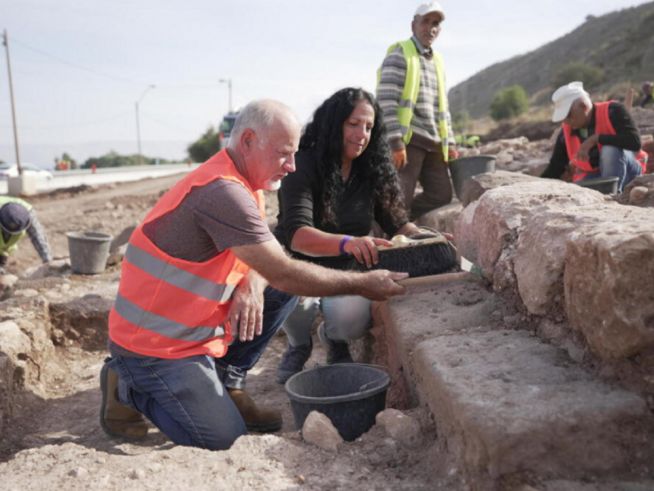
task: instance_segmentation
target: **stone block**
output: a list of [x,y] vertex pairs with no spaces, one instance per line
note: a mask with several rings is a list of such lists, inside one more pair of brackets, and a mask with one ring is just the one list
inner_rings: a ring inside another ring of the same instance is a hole
[[412,371],[412,360],[414,351],[419,342],[439,336],[491,329],[483,322],[494,317],[499,321],[501,315],[498,297],[488,290],[481,282],[471,279],[465,279],[421,289],[411,289],[407,295],[395,297],[384,303],[373,303],[373,333],[376,338],[374,363],[385,366],[391,378],[391,384],[387,396],[387,406],[402,409],[414,407],[419,398],[416,392],[415,375]]
[[628,474],[650,462],[654,455],[650,439],[653,428],[652,417],[645,401],[639,395],[605,384],[574,364],[563,351],[541,342],[527,333],[516,331],[495,331],[463,335],[443,336],[424,341],[417,347],[415,355],[415,371],[422,382],[421,391],[433,414],[439,434],[468,476],[487,485],[506,475],[517,472],[534,472],[540,475],[572,478],[597,477],[619,473]]
[[419,217],[415,222],[418,226],[424,226],[432,228],[442,232],[453,233],[456,220],[461,212],[463,206],[458,201],[431,211]]
[[604,213],[604,223],[583,226],[572,236],[567,246],[564,275],[564,293],[566,313],[571,327],[581,332],[594,353],[605,359],[624,359],[654,348],[654,221],[648,209],[616,206],[612,213]]
[[559,307],[563,299],[563,273],[565,262],[565,250],[572,236],[585,235],[598,227],[609,228],[625,219],[625,213],[632,214],[629,209],[610,203],[601,203],[588,206],[559,206],[553,205],[540,209],[527,220],[519,235],[514,260],[514,271],[518,286],[518,290],[525,306],[533,314],[544,315]]
[[494,188],[506,186],[524,182],[531,182],[540,179],[533,176],[509,171],[498,170],[492,173],[486,173],[477,175],[465,181],[462,187],[462,197],[461,202],[464,207],[478,199],[487,191]]
[[[485,192],[472,209],[466,208],[457,222],[455,230],[455,234],[461,255],[479,266],[486,278],[493,278],[498,261],[502,257],[507,261],[512,261],[513,255],[517,240],[525,224],[534,217],[544,213],[549,208],[592,205],[599,205],[607,202],[610,198],[593,191],[560,181],[548,179],[538,179],[534,181],[498,187]],[[514,269],[511,263],[500,268],[510,272]]]

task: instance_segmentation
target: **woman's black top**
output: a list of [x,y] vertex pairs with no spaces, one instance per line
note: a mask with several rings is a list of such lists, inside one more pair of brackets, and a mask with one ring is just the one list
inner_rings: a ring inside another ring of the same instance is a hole
[[305,226],[313,227],[328,233],[343,234],[355,236],[365,236],[370,232],[374,219],[378,222],[384,232],[391,237],[405,223],[395,223],[391,214],[376,203],[372,184],[361,169],[353,162],[349,178],[337,191],[335,214],[337,225],[323,222],[323,179],[320,169],[320,163],[315,160],[308,151],[301,151],[296,154],[296,171],[286,176],[278,193],[279,201],[278,225],[274,233],[281,244],[297,258],[307,260],[334,269],[345,269],[350,266],[352,259],[344,256],[331,257],[311,257],[292,251],[290,246],[293,236],[298,229]]

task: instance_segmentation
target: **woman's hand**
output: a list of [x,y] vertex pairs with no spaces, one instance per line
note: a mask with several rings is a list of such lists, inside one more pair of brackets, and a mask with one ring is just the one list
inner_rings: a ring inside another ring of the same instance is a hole
[[362,237],[354,237],[346,242],[343,247],[343,250],[346,254],[351,255],[361,264],[365,264],[369,268],[377,264],[379,259],[378,256],[377,246],[386,246],[390,247],[392,243],[385,239],[366,236]]

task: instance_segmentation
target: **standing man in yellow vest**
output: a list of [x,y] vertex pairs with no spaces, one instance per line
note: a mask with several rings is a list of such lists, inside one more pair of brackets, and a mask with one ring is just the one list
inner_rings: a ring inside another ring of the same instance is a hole
[[[432,50],[431,46],[438,36],[445,16],[442,8],[437,1],[418,6],[411,24],[413,35],[410,39],[393,44],[388,50],[380,70],[377,97],[381,106],[395,165],[400,175],[407,209],[413,219],[431,210],[449,203],[452,198],[452,189],[448,173],[447,162],[457,156],[448,105],[443,62],[440,54]],[[413,198],[417,181],[422,185],[423,192]]]

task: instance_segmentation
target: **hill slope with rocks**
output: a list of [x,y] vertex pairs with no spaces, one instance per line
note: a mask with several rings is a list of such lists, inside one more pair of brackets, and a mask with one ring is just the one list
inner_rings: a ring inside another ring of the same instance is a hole
[[490,66],[449,90],[450,104],[454,113],[466,111],[473,117],[485,116],[496,91],[515,84],[521,85],[536,105],[549,104],[549,96],[553,88],[553,80],[560,69],[568,63],[577,62],[600,69],[604,75],[597,90],[607,90],[619,83],[628,82],[639,86],[641,81],[654,78],[654,1],[642,5],[617,11],[598,17],[589,15],[583,24],[571,32],[533,51]]

